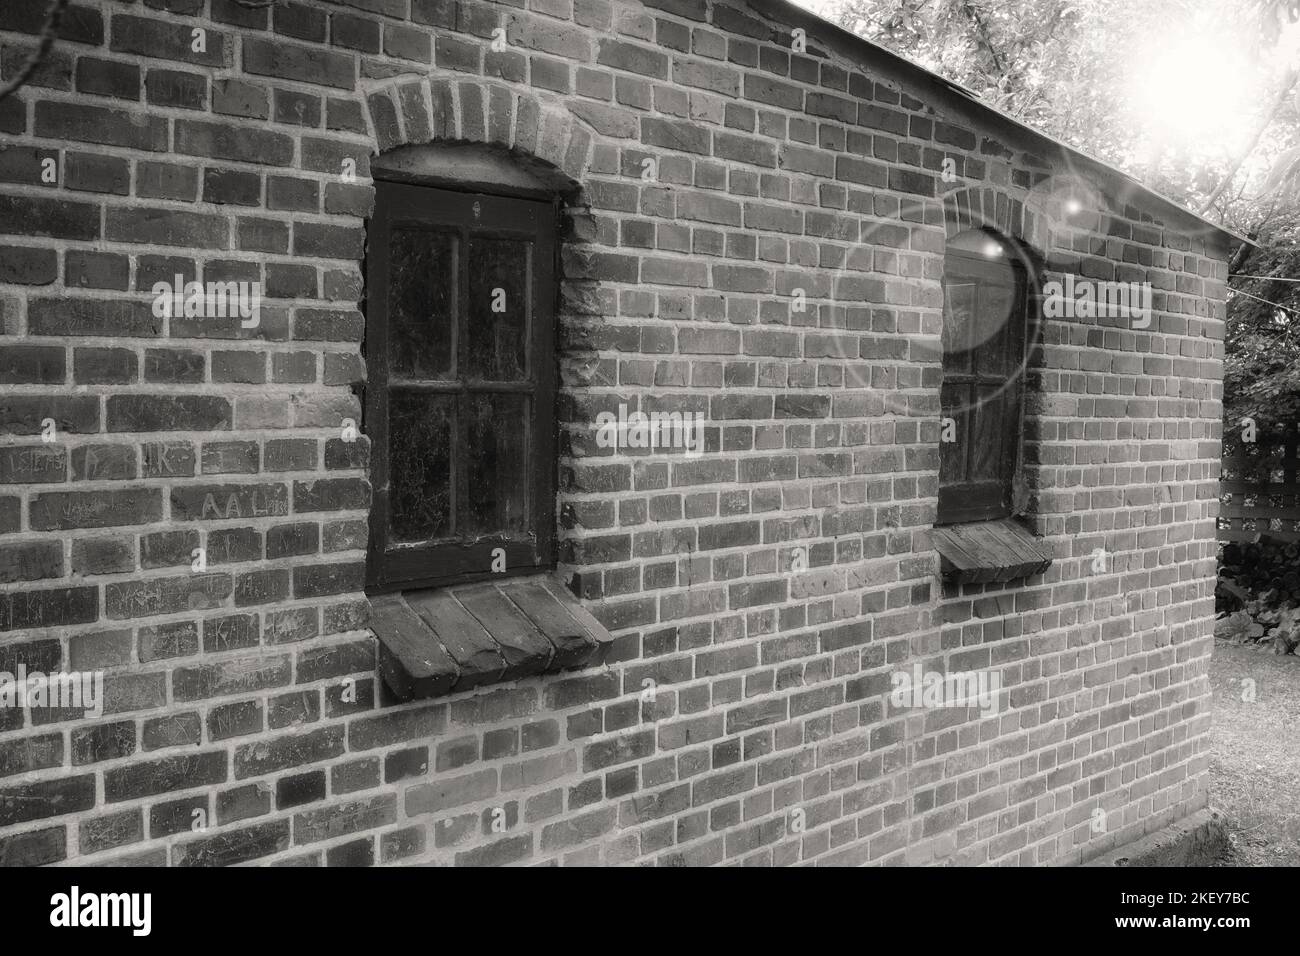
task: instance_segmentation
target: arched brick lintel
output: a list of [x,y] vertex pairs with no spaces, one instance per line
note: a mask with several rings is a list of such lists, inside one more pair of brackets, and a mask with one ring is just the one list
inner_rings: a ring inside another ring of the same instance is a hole
[[401,146],[422,145],[436,141],[496,144],[531,155],[563,172],[575,189],[584,182],[592,152],[594,138],[592,132],[565,107],[545,101],[529,90],[491,81],[431,78],[400,78],[368,90],[366,101],[376,155]]
[[1023,201],[996,187],[971,187],[948,193],[943,200],[946,239],[950,240],[958,234],[969,229],[988,228],[1020,241],[1043,253],[1049,248],[1046,216],[1042,211],[1027,207]]

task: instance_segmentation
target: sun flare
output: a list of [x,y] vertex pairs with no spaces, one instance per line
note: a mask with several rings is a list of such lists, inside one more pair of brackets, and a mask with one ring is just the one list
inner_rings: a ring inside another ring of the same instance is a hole
[[1258,62],[1253,62],[1231,34],[1216,33],[1204,28],[1162,38],[1153,38],[1149,48],[1143,52],[1132,75],[1129,105],[1139,126],[1139,139],[1152,149],[1173,148],[1195,154],[1231,152],[1243,145],[1250,135],[1254,119],[1250,98],[1258,80]]

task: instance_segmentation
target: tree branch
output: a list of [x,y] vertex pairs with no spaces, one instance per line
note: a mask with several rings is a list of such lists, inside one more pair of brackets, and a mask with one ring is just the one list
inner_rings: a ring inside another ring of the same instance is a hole
[[0,103],[24,85],[41,65],[55,42],[63,14],[70,0],[54,0],[41,33],[38,47],[20,71],[7,83],[0,87]]
[[1238,245],[1229,263],[1228,271],[1230,276],[1241,269],[1248,260],[1252,252],[1252,246],[1248,243],[1243,242]]
[[1267,128],[1272,122],[1292,91],[1300,80],[1300,72],[1293,71],[1278,95],[1272,107],[1265,115],[1255,132],[1250,142],[1198,212],[1202,215],[1209,211],[1225,189],[1235,177],[1244,162],[1253,151]]
[[997,52],[994,48],[983,20],[979,13],[968,0],[963,0],[961,7],[962,11],[976,28],[983,46],[990,56],[1002,80],[1007,79],[1007,73]]

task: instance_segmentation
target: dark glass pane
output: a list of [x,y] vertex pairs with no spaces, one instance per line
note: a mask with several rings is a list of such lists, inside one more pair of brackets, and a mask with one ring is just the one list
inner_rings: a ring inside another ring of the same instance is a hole
[[454,396],[392,389],[389,398],[389,538],[395,542],[416,542],[447,536],[451,533],[452,495],[452,437],[454,433]]
[[469,285],[467,341],[465,375],[471,378],[495,381],[520,381],[525,379],[528,308],[527,291],[529,244],[514,240],[474,238],[469,241]]
[[940,485],[947,485],[963,481],[966,476],[966,461],[969,449],[970,425],[968,414],[971,391],[971,385],[945,383],[941,390],[941,405],[943,419],[940,432]]
[[389,355],[392,377],[423,380],[449,377],[453,368],[456,238],[450,233],[396,226],[390,236]]
[[961,373],[968,373],[971,367],[969,349],[969,329],[975,309],[976,287],[974,283],[963,281],[951,281],[944,284],[944,300],[942,340],[944,369]]
[[460,504],[458,523],[464,535],[507,534],[528,531],[527,488],[529,451],[526,434],[527,402],[524,396],[495,394],[470,394],[464,400],[467,418],[467,440],[465,455],[468,476],[466,493]]
[[1003,412],[1005,390],[987,386],[979,388],[980,398],[978,407],[973,413],[973,432],[972,463],[970,479],[974,481],[995,481],[1003,474],[1010,474],[1002,468],[1005,431],[1006,425]]
[[1015,285],[1009,286],[994,282],[982,285],[974,321],[976,371],[981,374],[1005,376],[1010,374],[1012,359],[1010,355],[1011,324],[1015,319],[1013,312],[1017,299]]

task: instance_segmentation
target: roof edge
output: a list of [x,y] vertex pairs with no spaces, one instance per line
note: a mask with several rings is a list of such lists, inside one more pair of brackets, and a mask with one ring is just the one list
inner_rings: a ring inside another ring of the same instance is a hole
[[1040,144],[1049,155],[1054,153],[1079,161],[1094,171],[1121,178],[1169,212],[1209,227],[1223,236],[1259,248],[1258,242],[1205,217],[1141,182],[1128,173],[1021,121],[979,98],[973,91],[930,70],[901,55],[788,0],[734,0],[770,16],[775,14],[797,26],[815,27],[828,47],[849,59],[857,60],[866,52],[876,59],[883,59],[897,70],[915,77],[920,83],[961,99],[975,108],[993,116]]

